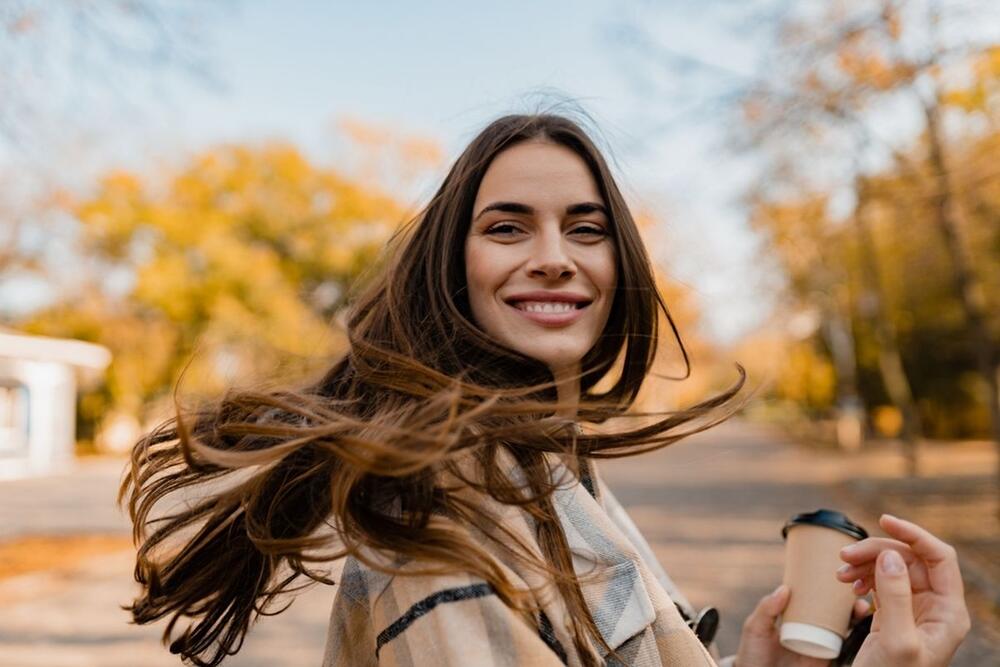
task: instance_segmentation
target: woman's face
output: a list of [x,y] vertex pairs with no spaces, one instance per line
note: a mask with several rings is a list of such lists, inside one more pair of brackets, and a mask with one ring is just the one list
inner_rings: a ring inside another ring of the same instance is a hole
[[612,303],[616,282],[615,248],[608,214],[595,181],[583,160],[569,148],[548,142],[530,141],[506,149],[494,159],[482,179],[473,208],[473,219],[465,241],[466,275],[471,310],[477,325],[498,342],[549,365],[552,370],[576,370],[578,363],[596,342],[605,325]]

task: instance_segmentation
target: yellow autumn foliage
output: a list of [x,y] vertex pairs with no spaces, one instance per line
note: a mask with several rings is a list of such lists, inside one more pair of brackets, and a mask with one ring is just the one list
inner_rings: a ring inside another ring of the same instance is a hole
[[[280,380],[280,376],[321,372],[344,343],[343,336],[332,324],[353,281],[377,256],[389,235],[407,215],[402,205],[372,182],[356,180],[328,167],[317,167],[291,145],[276,143],[258,146],[224,145],[202,153],[174,172],[158,175],[112,171],[99,180],[90,196],[66,202],[66,209],[80,221],[82,254],[128,280],[125,291],[96,287],[83,301],[56,304],[18,324],[30,332],[91,340],[109,347],[114,355],[106,384],[98,393],[84,396],[80,404],[84,438],[104,414],[123,413],[148,417],[144,410],[162,411],[183,369],[183,393],[202,395],[220,392],[233,383]],[[413,139],[407,150],[431,156],[432,143]]]

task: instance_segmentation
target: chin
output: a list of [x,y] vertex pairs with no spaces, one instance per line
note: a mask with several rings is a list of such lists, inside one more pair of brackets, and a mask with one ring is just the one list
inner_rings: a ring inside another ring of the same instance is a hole
[[565,350],[561,350],[556,353],[527,350],[519,350],[524,354],[537,360],[547,365],[551,368],[569,367],[577,365],[581,360],[584,355],[567,354]]

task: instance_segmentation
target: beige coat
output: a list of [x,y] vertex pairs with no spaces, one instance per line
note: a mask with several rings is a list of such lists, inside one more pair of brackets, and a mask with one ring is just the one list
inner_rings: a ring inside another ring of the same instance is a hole
[[[348,557],[332,609],[323,667],[420,667],[441,666],[484,667],[574,667],[582,665],[567,628],[567,613],[559,595],[546,596],[541,613],[528,620],[506,606],[485,581],[461,573],[447,576],[390,576],[371,569]],[[685,623],[674,602],[693,615],[693,610],[660,566],[642,536],[597,473],[592,461],[577,481],[560,462],[557,469],[566,474],[567,485],[553,493],[554,504],[567,537],[584,596],[605,641],[632,667],[676,666],[691,667],[716,665],[714,658]],[[535,545],[532,520],[523,510],[489,500],[482,509],[502,518],[504,525]],[[536,572],[497,552],[497,561],[511,581],[524,588],[545,583]],[[610,659],[608,665],[624,664]]]

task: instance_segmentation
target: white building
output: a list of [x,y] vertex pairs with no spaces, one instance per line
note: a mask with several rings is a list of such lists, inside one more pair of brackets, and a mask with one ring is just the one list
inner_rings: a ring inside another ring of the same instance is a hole
[[53,473],[68,469],[72,465],[74,454],[77,392],[80,385],[98,381],[111,359],[111,353],[102,346],[81,341],[28,335],[0,328],[0,480]]

